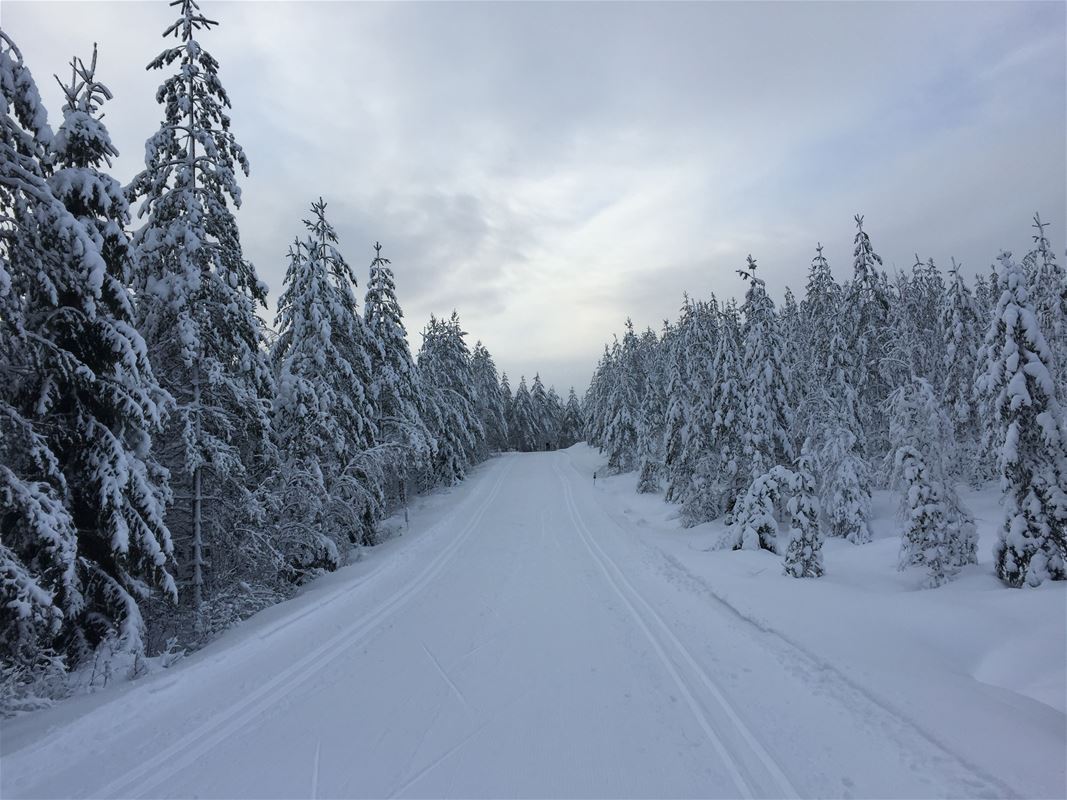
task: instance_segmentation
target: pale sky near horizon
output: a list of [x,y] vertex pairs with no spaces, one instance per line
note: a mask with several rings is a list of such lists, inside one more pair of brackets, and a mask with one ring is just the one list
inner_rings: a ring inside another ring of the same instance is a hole
[[[851,273],[852,215],[863,212],[874,246],[890,269],[931,257],[944,267],[954,255],[969,273],[987,269],[1000,248],[1026,251],[1034,210],[1048,220],[1058,254],[1067,242],[1067,5],[1061,2],[464,3],[244,2],[202,0],[203,12],[221,23],[200,41],[217,59],[233,104],[233,128],[252,162],[239,219],[245,251],[277,298],[287,251],[311,200],[322,195],[362,288],[376,239],[392,262],[413,346],[430,313],[459,312],[472,344],[481,338],[514,385],[537,370],[565,396],[569,384],[583,390],[603,345],[630,315],[639,329],[675,317],[683,294],[727,297],[744,291],[734,271],[751,251],[777,299],[788,283],[800,295],[816,242],[821,241],[839,279]],[[161,119],[153,96],[163,74],[143,69],[164,45],[160,35],[175,15],[164,1],[54,3],[3,0],[0,23],[24,53],[56,125],[62,100],[53,75],[100,43],[98,75],[114,92],[104,118],[121,152],[113,173],[125,183],[142,166],[143,144]]]

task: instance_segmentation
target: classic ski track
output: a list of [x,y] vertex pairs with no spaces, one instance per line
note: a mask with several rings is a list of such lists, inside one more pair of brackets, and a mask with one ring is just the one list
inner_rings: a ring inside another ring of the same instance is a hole
[[[590,555],[599,566],[608,583],[628,609],[684,697],[698,723],[728,769],[740,793],[747,798],[770,796],[767,790],[770,783],[782,797],[796,798],[800,796],[780,767],[758,741],[726,699],[723,693],[662,618],[626,578],[615,562],[598,544],[578,511],[571,488],[556,461],[554,467],[563,487],[565,504],[577,532]],[[743,741],[766,772],[766,776],[757,776],[744,766],[741,758],[735,757],[717,732],[705,709],[696,698],[694,688],[686,682],[677,659],[668,654],[668,649],[673,649],[724,713],[738,736],[733,742]],[[653,625],[662,633],[658,638],[652,629]]]
[[[841,689],[851,692],[903,731],[910,732],[959,767],[964,775],[973,779],[991,796],[1017,798],[1022,796],[1007,783],[987,773],[952,750],[927,731],[834,666],[820,658],[776,629],[748,616],[719,594],[702,578],[690,571],[673,556],[657,546],[642,542],[645,547],[653,551],[677,572],[696,585],[731,617],[744,625],[755,638],[770,637],[769,646],[777,651],[783,664],[782,653],[788,654],[788,661],[796,665],[805,666],[808,679],[816,682],[818,674],[832,674],[838,686],[837,701],[849,706],[841,693]],[[609,512],[605,512],[614,525],[621,529],[634,526],[630,521],[621,521]],[[906,749],[913,745],[896,737],[897,744]],[[572,463],[571,469],[577,477],[582,475]],[[968,789],[976,789],[977,785],[970,785]]]
[[[420,572],[416,578],[379,605],[248,695],[206,720],[169,747],[94,792],[94,797],[140,797],[186,768],[195,760],[284,698],[306,680],[325,668],[332,660],[378,628],[387,619],[428,586],[448,565],[492,504],[512,467],[510,463],[503,466],[491,488],[459,534]],[[431,533],[456,517],[469,503],[465,505],[426,532]]]

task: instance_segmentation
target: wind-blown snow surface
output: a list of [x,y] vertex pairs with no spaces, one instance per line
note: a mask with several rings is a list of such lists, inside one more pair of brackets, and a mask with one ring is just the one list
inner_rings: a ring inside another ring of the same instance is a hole
[[601,457],[583,445],[558,453],[513,454],[493,459],[454,492],[429,497],[413,515],[411,532],[371,551],[367,559],[317,582],[297,599],[262,613],[175,667],[135,683],[3,724],[1,796],[222,797],[451,796],[477,797],[1062,796],[1065,790],[1064,586],[1012,591],[999,586],[988,569],[994,502],[972,505],[984,532],[980,564],[947,587],[919,592],[920,575],[897,574],[892,518],[879,520],[873,545],[828,544],[826,577],[815,581],[782,577],[780,560],[767,553],[706,552],[720,530],[712,525],[681,531],[660,499],[633,495],[634,475],[591,481]]

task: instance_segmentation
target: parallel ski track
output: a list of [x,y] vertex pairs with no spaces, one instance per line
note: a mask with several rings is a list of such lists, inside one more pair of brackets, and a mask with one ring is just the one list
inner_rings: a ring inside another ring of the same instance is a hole
[[707,738],[722,760],[741,795],[746,798],[769,797],[798,798],[798,793],[777,763],[763,747],[730,704],[721,690],[661,617],[641,594],[627,579],[616,563],[598,543],[577,508],[571,486],[555,461],[554,469],[561,482],[566,508],[583,544],[611,587],[645,635],[663,666],[672,678]]
[[[273,678],[191,730],[167,748],[92,793],[94,797],[132,798],[144,796],[190,766],[197,760],[286,697],[300,685],[328,666],[330,662],[379,628],[385,621],[419,594],[446,569],[495,500],[513,464],[502,465],[495,481],[464,527],[414,579],[386,600],[279,673]],[[426,536],[452,522],[470,504],[466,504],[427,531]]]

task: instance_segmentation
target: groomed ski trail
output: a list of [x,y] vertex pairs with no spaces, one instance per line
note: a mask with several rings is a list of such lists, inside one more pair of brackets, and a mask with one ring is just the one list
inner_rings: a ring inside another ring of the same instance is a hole
[[968,797],[1012,794],[918,736],[902,737],[890,719],[849,701],[856,693],[783,657],[782,648],[690,585],[664,574],[663,564],[601,505],[590,480],[563,453],[508,454],[490,460],[449,496],[436,498],[439,520],[369,553],[369,562],[323,579],[323,587],[252,619],[170,670],[114,691],[76,717],[61,708],[10,722],[11,727],[53,725],[0,758],[0,797],[41,797],[846,797]]

